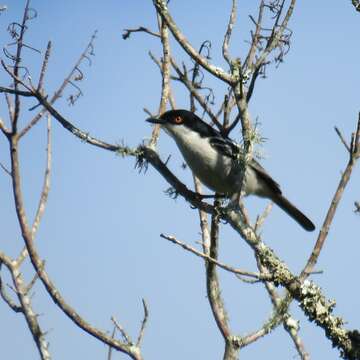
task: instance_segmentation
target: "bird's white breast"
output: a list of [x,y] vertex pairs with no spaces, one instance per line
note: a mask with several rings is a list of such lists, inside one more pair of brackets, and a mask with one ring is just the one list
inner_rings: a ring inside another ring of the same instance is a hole
[[173,126],[170,128],[165,127],[165,130],[174,138],[186,162],[196,176],[202,183],[215,192],[226,194],[231,194],[239,190],[239,174],[233,174],[232,167],[232,159],[217,152],[210,144],[206,137],[202,137],[196,132],[181,125],[179,126]]

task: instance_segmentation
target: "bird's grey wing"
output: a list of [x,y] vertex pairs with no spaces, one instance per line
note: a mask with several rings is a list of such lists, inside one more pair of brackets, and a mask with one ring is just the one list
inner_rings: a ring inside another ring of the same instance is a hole
[[225,156],[233,158],[237,158],[240,152],[240,147],[235,143],[229,139],[219,136],[215,136],[209,138],[210,145],[220,153]]

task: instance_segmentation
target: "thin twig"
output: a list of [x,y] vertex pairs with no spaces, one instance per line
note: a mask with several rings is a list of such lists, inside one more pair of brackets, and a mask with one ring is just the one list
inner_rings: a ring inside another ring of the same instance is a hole
[[213,65],[204,57],[199,54],[187,40],[184,36],[179,29],[168,11],[167,5],[164,0],[153,0],[153,3],[157,11],[165,21],[173,35],[182,48],[185,50],[194,61],[198,63],[205,69],[216,77],[224,81],[229,84],[233,82],[232,76],[219,67]]
[[[209,255],[210,249],[210,234],[208,220],[207,213],[200,209],[198,209],[200,222],[200,226],[202,239],[202,244],[203,252],[205,255]],[[202,190],[202,185],[199,179],[194,176],[193,174],[194,184],[194,188],[196,192],[202,195],[203,191]]]
[[[52,152],[51,147],[52,149],[51,136],[51,117],[48,113],[47,130],[47,161],[45,170],[44,174],[44,178],[43,187],[41,193],[37,210],[32,226],[32,237],[35,238],[36,233],[40,224],[42,217],[45,211],[47,201],[50,188],[51,162],[52,164]],[[27,256],[27,250],[25,246],[19,255],[16,261],[21,264]]]
[[352,137],[358,141],[348,148],[350,149],[349,160],[344,172],[342,174],[340,181],[333,197],[316,242],[312,252],[304,268],[301,273],[299,278],[302,282],[308,277],[315,267],[316,263],[326,239],[331,225],[335,215],[338,205],[342,197],[344,192],[352,173],[354,166],[360,155],[360,147],[359,143],[360,135],[360,114],[359,114],[356,131],[356,135]]
[[178,75],[179,77],[179,81],[185,85],[185,86],[191,94],[198,102],[205,112],[207,114],[208,114],[212,122],[216,125],[218,129],[222,129],[222,126],[215,115],[212,111],[210,107],[208,105],[206,101],[200,93],[199,95],[199,93],[185,73],[181,71],[179,67],[176,63],[174,59],[171,59],[171,64],[174,69]]
[[273,203],[271,202],[269,203],[268,203],[262,214],[258,216],[254,227],[255,231],[258,232],[261,227],[266,219],[269,215],[272,209],[273,205]]
[[144,32],[150,35],[160,38],[162,36],[157,32],[151,31],[151,30],[142,26],[139,26],[141,27],[130,29],[124,29],[123,31],[122,38],[125,40],[129,38],[132,33],[137,32]]
[[3,165],[0,161],[0,166],[4,171],[5,173],[11,177],[11,172],[7,169],[5,165]]
[[254,278],[258,280],[272,280],[272,276],[270,274],[265,276],[261,275],[261,274],[238,269],[220,262],[211,256],[201,252],[181,241],[180,241],[173,236],[162,234],[160,234],[160,238],[161,237],[177,245],[199,257],[203,258],[205,260],[214,264],[227,271],[238,275],[247,276],[251,278]]
[[[25,32],[27,28],[26,23],[28,19],[28,15],[30,0],[27,0],[24,11],[22,22],[20,28],[20,32],[19,36],[16,40],[17,47],[14,65],[14,90],[18,90],[19,83],[16,79],[19,75],[20,64],[21,60],[21,54],[23,46],[23,39]],[[15,132],[17,131],[17,123],[19,118],[20,112],[20,96],[15,93],[15,104],[13,116],[11,119],[12,125],[12,131]]]
[[[163,50],[163,57],[161,70],[162,78],[162,86],[160,103],[159,108],[159,114],[165,113],[166,109],[166,105],[169,97],[170,89],[169,85],[170,81],[170,49],[168,31],[167,25],[165,23],[162,19],[159,19],[159,23],[161,39]],[[150,142],[150,146],[154,147],[156,144],[159,136],[160,130],[160,125],[156,124],[153,129],[151,138]]]
[[[108,349],[108,353],[107,360],[111,360],[112,357],[112,353],[113,349],[109,344]],[[112,333],[112,335],[111,335],[114,340],[116,332],[117,327],[114,325]]]
[[[1,297],[5,302],[14,312],[18,313],[23,311],[21,306],[17,305],[7,293],[5,289],[1,275],[1,271],[0,274],[0,295]],[[11,260],[5,253],[1,252],[0,253],[0,272],[1,270],[2,264],[6,264],[5,265],[11,274],[13,270],[13,265]]]
[[48,113],[47,130],[47,159],[46,166],[44,174],[44,179],[43,186],[38,207],[32,227],[32,231],[33,237],[36,232],[39,226],[42,217],[44,212],[47,201],[50,188],[50,177],[51,173],[52,155],[51,129],[51,117]]
[[351,152],[350,147],[347,143],[341,132],[338,128],[338,127],[335,126],[334,128],[341,141],[349,153]]
[[132,342],[129,336],[122,326],[121,325],[116,319],[113,315],[111,318],[111,320],[114,325],[121,334],[124,339],[126,344],[132,344]]
[[147,324],[149,313],[147,304],[144,298],[142,301],[144,311],[144,315],[140,330],[136,344],[139,348],[140,347],[142,340],[144,336],[145,330]]
[[[256,62],[255,64],[255,68],[260,68],[263,64],[272,50],[278,45],[282,35],[287,27],[289,21],[292,15],[294,8],[295,8],[296,0],[291,0],[291,2],[289,6],[285,16],[284,19],[281,24],[278,28],[278,30],[275,29],[275,25],[273,28],[273,33],[271,37],[270,37],[265,49],[263,51],[258,57]],[[282,12],[280,12],[279,17],[281,13]]]
[[246,69],[250,70],[254,61],[257,47],[258,45],[260,32],[261,30],[263,16],[264,6],[264,0],[261,0],[259,7],[258,17],[256,22],[255,23],[255,32],[252,38],[251,46],[247,55],[245,62]]
[[41,92],[43,88],[44,77],[45,77],[46,72],[50,55],[51,49],[51,41],[49,41],[47,45],[47,47],[44,58],[42,66],[40,73],[39,81],[38,83],[37,90]]
[[[51,98],[47,102],[51,106],[62,96],[63,92],[73,77],[77,72],[81,64],[85,59],[90,60],[88,55],[92,53],[94,46],[94,40],[95,42],[97,32],[95,31],[86,47],[73,67],[66,78],[65,78],[60,86],[55,92]],[[19,133],[20,138],[26,134],[32,127],[38,123],[38,122],[46,112],[47,109],[42,109]]]
[[234,26],[236,20],[237,10],[237,0],[232,0],[232,7],[226,31],[223,42],[222,51],[224,59],[228,62],[229,65],[231,65],[231,60],[229,52],[229,43],[231,38],[233,26]]
[[23,91],[18,89],[16,89],[0,86],[0,93],[15,94],[24,97],[31,97],[33,96],[31,92],[27,91]]

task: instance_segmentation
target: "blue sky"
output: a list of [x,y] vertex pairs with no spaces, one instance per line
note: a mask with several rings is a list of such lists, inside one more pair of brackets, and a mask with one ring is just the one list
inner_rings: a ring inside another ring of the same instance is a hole
[[[171,234],[193,246],[200,239],[198,214],[183,199],[171,200],[163,192],[169,185],[151,168],[144,174],[138,174],[132,158],[124,159],[80,142],[53,121],[53,165],[49,203],[37,236],[38,252],[46,261],[47,271],[67,301],[95,326],[110,331],[113,314],[135,339],[142,319],[141,297],[149,304],[150,317],[143,345],[144,359],[222,359],[223,344],[207,303],[203,262],[160,238],[159,233]],[[252,119],[258,119],[262,136],[268,139],[260,150],[264,156],[262,164],[281,185],[285,195],[295,203],[320,227],[347,160],[347,154],[332,128],[337,125],[348,139],[355,126],[359,109],[359,16],[348,1],[335,2],[306,0],[298,3],[290,24],[293,34],[291,49],[280,68],[269,67],[267,80],[259,80],[250,106]],[[122,29],[141,25],[156,29],[156,19],[151,0],[98,2],[81,0],[56,2],[33,0],[32,5],[38,13],[27,34],[28,44],[43,51],[49,39],[54,44],[46,80],[46,89],[51,94],[71,68],[94,31],[98,30],[92,66],[81,65],[86,78],[80,85],[84,94],[74,106],[68,106],[64,97],[55,106],[62,114],[82,129],[106,141],[134,146],[149,138],[151,129],[145,120],[144,106],[155,113],[159,103],[160,73],[148,56],[149,50],[160,57],[161,49],[157,40],[143,34],[133,34],[128,41],[122,40]],[[324,274],[313,276],[326,295],[337,300],[335,312],[346,320],[348,328],[359,328],[359,298],[353,292],[353,282],[358,270],[360,218],[353,213],[353,202],[360,199],[360,173],[356,168],[339,208],[317,267]],[[106,347],[77,329],[48,298],[39,282],[34,288],[33,304],[44,330],[49,330],[50,350],[54,359],[88,358],[97,359],[106,358]],[[189,40],[197,47],[205,40],[212,40],[212,62],[226,68],[221,56],[221,45],[231,2],[173,0],[170,7],[173,16]],[[233,331],[242,335],[257,329],[271,315],[271,307],[263,286],[243,284],[230,274],[219,271]],[[275,206],[262,232],[264,241],[296,272],[301,270],[315,242],[317,233],[306,233]],[[28,215],[32,220],[41,187],[45,158],[45,122],[40,122],[21,143],[23,185]],[[0,302],[1,327],[0,348],[5,359],[37,359],[38,355],[22,316],[11,312],[4,303]],[[1,220],[0,249],[13,257],[23,247],[16,221],[9,178],[0,172]],[[293,359],[296,352],[288,335],[279,327],[273,333],[242,351],[241,359],[259,358],[271,351],[275,359]],[[312,358],[339,359],[339,354],[324,337],[322,330],[309,323],[294,302],[291,308],[295,318],[301,321],[300,334]],[[240,268],[256,270],[251,251],[232,230],[222,225],[220,260]],[[254,10],[252,0],[245,0],[239,4],[239,19],[231,46],[232,56],[244,56],[250,23],[247,15]],[[163,134],[157,147],[164,160],[171,154],[170,168],[186,183],[191,185],[191,174],[181,169],[182,160],[171,140]],[[10,42],[5,30],[9,22],[21,20],[23,1],[7,1],[8,10],[0,16],[1,47]],[[41,63],[41,55],[26,50],[24,60],[35,78]],[[265,208],[266,201],[250,197],[245,201],[253,218]],[[188,108],[188,97],[181,86],[174,84],[177,106]],[[208,84],[214,87],[217,104],[222,100],[225,88],[210,78]],[[7,143],[0,137],[0,161],[8,166]],[[27,110],[35,104],[31,101],[24,104],[21,123],[26,124],[33,114]],[[188,63],[188,56],[172,41],[174,57]],[[7,113],[1,98],[0,116],[6,120]],[[8,78],[1,71],[0,84],[7,85]],[[115,353],[113,359],[126,359],[125,355]],[[235,131],[232,136],[240,140],[240,132]]]

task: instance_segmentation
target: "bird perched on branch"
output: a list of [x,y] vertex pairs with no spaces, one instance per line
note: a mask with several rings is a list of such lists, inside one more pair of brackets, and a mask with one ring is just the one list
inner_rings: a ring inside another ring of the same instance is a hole
[[[158,124],[174,139],[186,162],[196,177],[206,186],[217,193],[222,194],[232,199],[239,198],[241,190],[246,195],[252,194],[272,200],[276,204],[307,231],[313,231],[315,227],[312,221],[283,196],[280,187],[257,161],[253,159],[246,164],[242,159],[241,147],[229,138],[223,135],[203,121],[195,114],[186,110],[171,110],[164,113],[159,117],[146,119],[149,123]],[[245,178],[243,182],[243,174],[245,174]],[[244,172],[244,163],[246,167]]]

